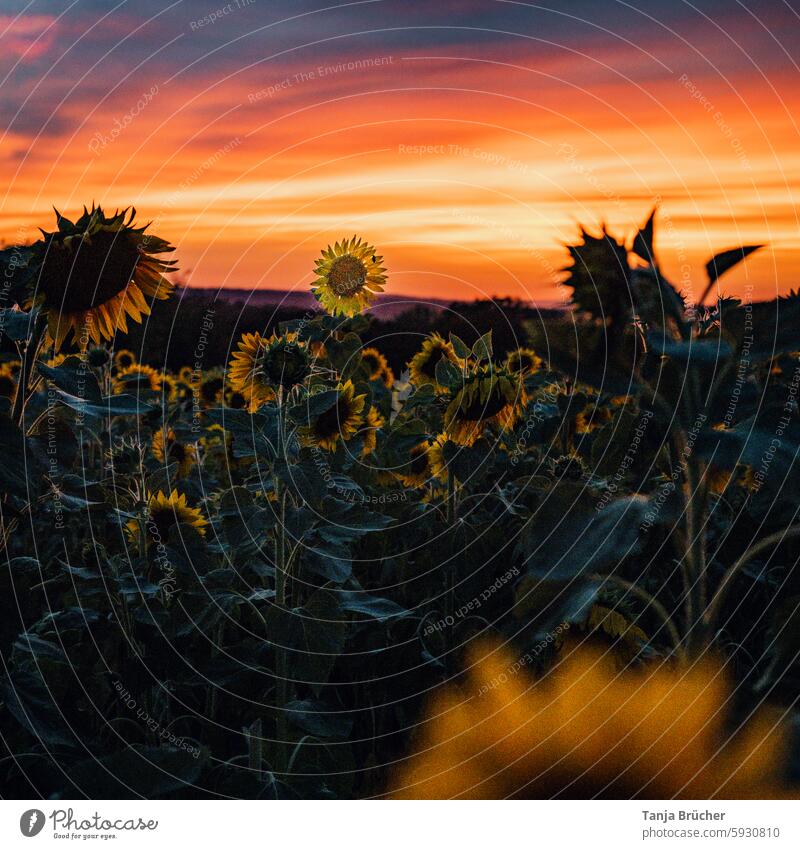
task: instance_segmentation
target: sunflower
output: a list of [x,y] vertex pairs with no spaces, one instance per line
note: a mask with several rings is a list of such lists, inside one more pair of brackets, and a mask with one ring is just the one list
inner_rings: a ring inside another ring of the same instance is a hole
[[524,375],[532,374],[541,368],[543,360],[537,355],[535,351],[529,348],[518,348],[508,354],[504,364],[505,368],[512,373],[520,373]]
[[172,375],[165,372],[161,374],[162,382],[162,387],[166,401],[170,403],[176,401],[179,396],[179,381]]
[[456,355],[450,342],[445,340],[442,336],[434,332],[424,341],[421,350],[415,354],[409,363],[409,367],[411,382],[418,386],[429,384],[433,385],[437,394],[446,394],[447,388],[438,383],[436,377],[436,367],[441,359],[445,359],[457,365],[461,368],[463,364]]
[[432,478],[442,482],[446,482],[448,478],[448,471],[447,462],[444,455],[444,449],[449,440],[446,434],[439,434],[429,443],[428,450],[428,460]]
[[224,376],[222,370],[218,368],[214,368],[202,373],[196,381],[191,386],[193,396],[202,407],[206,408],[213,407],[219,404],[223,397],[225,386]]
[[364,424],[364,410],[366,395],[356,395],[353,382],[349,380],[336,386],[337,399],[331,407],[316,417],[303,431],[303,439],[306,444],[313,445],[328,451],[335,451],[340,437],[345,441],[349,441]]
[[504,429],[514,427],[526,402],[525,390],[518,376],[503,370],[485,367],[466,377],[464,384],[453,396],[444,415],[445,430],[452,441],[461,445],[470,446],[494,422]]
[[183,443],[179,441],[171,428],[167,430],[160,428],[153,434],[152,453],[156,459],[165,464],[177,462],[179,476],[184,477],[188,475],[197,459],[196,448],[190,443]]
[[305,380],[311,372],[311,364],[307,343],[298,339],[297,333],[291,332],[279,336],[274,334],[266,339],[259,332],[243,334],[228,369],[228,379],[230,387],[244,395],[250,412],[254,412],[265,403],[275,398],[275,390],[280,387],[287,392]]
[[368,347],[363,349],[361,353],[363,361],[369,372],[369,380],[381,380],[388,390],[394,386],[394,375],[384,355],[374,347]]
[[429,484],[435,484],[447,481],[447,468],[443,453],[443,448],[448,438],[444,435],[440,435],[432,440],[426,440],[414,446],[409,453],[410,461],[402,470],[394,473],[397,478],[405,485],[412,488],[420,488]]
[[118,328],[127,333],[127,316],[137,322],[151,311],[146,297],[164,300],[174,292],[174,286],[163,275],[175,270],[175,262],[161,259],[157,255],[175,250],[167,241],[145,234],[146,227],[134,228],[135,209],[129,208],[106,218],[101,207],[93,207],[73,223],[56,212],[58,229],[51,233],[43,232],[44,238],[34,245],[32,262],[38,270],[35,290],[26,307],[40,306],[47,317],[49,334],[58,352],[71,330],[75,343],[84,350],[90,337],[97,345],[104,339],[111,340]]
[[[170,529],[177,525],[186,525],[194,528],[200,535],[204,536],[208,522],[199,508],[193,507],[188,504],[185,494],[179,494],[173,491],[169,496],[160,491],[155,495],[149,494],[143,519],[147,533],[151,540],[157,544],[164,542],[168,539]],[[140,520],[132,519],[127,522],[125,527],[128,538],[133,542],[137,539],[140,527]]]
[[113,382],[114,393],[118,394],[129,391],[139,392],[144,389],[148,389],[154,392],[160,392],[162,384],[162,374],[152,367],[140,363],[135,365],[119,370]]
[[375,248],[354,236],[327,248],[315,262],[315,274],[317,278],[311,286],[314,296],[327,312],[332,315],[353,316],[370,306],[378,293],[382,292],[386,277],[382,265],[383,257],[375,255]]
[[244,409],[248,407],[248,400],[245,394],[237,390],[227,388],[224,398],[226,406],[232,409]]
[[575,418],[575,434],[587,434],[593,432],[612,420],[612,414],[607,408],[598,406],[595,404],[588,404],[585,408],[578,413]]
[[12,401],[16,393],[16,388],[17,382],[15,376],[15,371],[10,363],[3,363],[0,367],[0,398],[6,398]]
[[466,691],[445,689],[430,709],[425,739],[420,742],[419,751],[395,779],[395,798],[451,799],[456,798],[647,798],[651,799],[778,798],[790,795],[781,780],[788,752],[786,734],[770,708],[761,709],[735,736],[725,707],[731,703],[731,690],[717,662],[707,658],[684,670],[661,664],[650,669],[617,672],[613,657],[588,651],[573,652],[543,680],[532,685],[522,661],[501,649],[474,650]]
[[117,369],[125,369],[136,364],[137,360],[135,354],[131,351],[127,349],[120,349],[115,352],[113,359],[114,359],[114,363]]
[[364,427],[364,443],[362,451],[362,457],[366,457],[375,450],[377,443],[377,432],[385,423],[385,419],[376,407],[370,406],[365,418]]
[[180,368],[178,375],[178,379],[184,383],[188,385],[192,385],[195,380],[195,373],[193,369],[189,366],[184,366]]

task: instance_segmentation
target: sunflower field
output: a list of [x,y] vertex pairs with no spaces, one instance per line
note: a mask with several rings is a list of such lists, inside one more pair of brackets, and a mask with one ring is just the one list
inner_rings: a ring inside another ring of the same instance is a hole
[[57,213],[56,230],[2,252],[0,399],[0,537],[3,614],[0,624],[0,795],[6,798],[631,798],[792,797],[799,777],[800,534],[799,295],[753,304],[725,297],[703,307],[718,279],[757,246],[717,253],[694,292],[680,291],[663,275],[653,249],[655,213],[628,239],[586,232],[568,248],[563,278],[572,302],[559,321],[532,324],[511,351],[495,352],[491,333],[428,335],[402,369],[392,368],[392,339],[364,344],[372,304],[390,283],[383,256],[360,236],[345,238],[321,251],[311,287],[320,308],[277,328],[231,338],[226,366],[206,369],[191,350],[179,371],[158,368],[117,340],[174,292],[172,246],[136,223],[134,209],[108,215],[94,205],[73,222]]

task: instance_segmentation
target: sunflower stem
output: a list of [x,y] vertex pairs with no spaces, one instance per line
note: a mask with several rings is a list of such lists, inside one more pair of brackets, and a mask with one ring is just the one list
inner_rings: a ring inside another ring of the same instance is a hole
[[[445,666],[449,676],[453,665],[453,654],[455,647],[454,621],[455,601],[455,577],[454,573],[455,561],[454,557],[450,557],[445,572],[445,622],[449,623],[445,631],[446,636],[445,643]],[[446,504],[446,523],[449,531],[454,525],[456,518],[455,491],[454,478],[451,466],[448,464],[447,475]]]
[[11,419],[20,427],[24,410],[28,399],[33,390],[28,391],[28,386],[37,354],[43,337],[46,324],[46,316],[40,313],[37,316],[22,359],[19,382],[15,396]]

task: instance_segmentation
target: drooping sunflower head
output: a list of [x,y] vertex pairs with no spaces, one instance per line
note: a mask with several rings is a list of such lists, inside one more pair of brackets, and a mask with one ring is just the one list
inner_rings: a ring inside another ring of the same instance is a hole
[[0,365],[0,398],[13,399],[16,393],[16,389],[17,383],[14,369],[10,363],[4,363]]
[[335,451],[339,440],[347,442],[357,433],[364,423],[363,411],[366,399],[365,395],[356,395],[353,383],[349,380],[344,383],[339,383],[336,388],[337,396],[333,405],[320,414],[304,429],[302,434],[304,443],[329,451]]
[[315,262],[315,280],[311,288],[317,300],[330,315],[354,316],[370,306],[378,293],[382,292],[386,278],[383,257],[376,255],[375,248],[359,238],[354,236],[327,248]]
[[194,528],[201,536],[205,536],[208,522],[200,509],[189,505],[185,494],[179,494],[174,491],[167,495],[160,491],[156,495],[149,494],[144,515],[141,520],[130,519],[125,526],[127,537],[133,542],[137,539],[140,529],[140,520],[144,523],[148,545],[152,543],[158,544],[167,540],[171,528],[177,525],[185,525]]
[[785,784],[788,729],[778,721],[779,711],[764,706],[745,723],[730,721],[731,688],[717,660],[705,658],[685,670],[662,663],[649,669],[617,670],[612,655],[575,650],[544,679],[534,682],[509,651],[485,647],[474,651],[469,668],[471,698],[453,689],[443,692],[431,707],[426,739],[420,741],[419,752],[396,778],[395,798],[499,799],[606,798],[633,799],[790,798],[793,790]]
[[535,351],[529,348],[519,348],[509,353],[505,361],[504,366],[508,371],[525,375],[531,374],[537,371],[542,365],[542,359],[537,355]]
[[113,382],[113,389],[115,394],[129,392],[136,394],[144,390],[149,390],[155,392],[160,392],[162,385],[162,374],[150,366],[141,364],[136,364],[125,368],[118,370]]
[[278,388],[288,391],[305,380],[311,372],[312,366],[307,344],[292,332],[281,335],[272,334],[268,339],[256,332],[243,334],[228,368],[228,379],[231,389],[241,393],[247,400],[248,410],[254,412],[265,403],[274,399]]
[[127,317],[139,322],[142,316],[151,313],[147,299],[167,299],[175,289],[163,274],[176,270],[174,261],[161,259],[159,255],[175,250],[167,241],[145,234],[146,227],[134,227],[135,209],[129,208],[106,218],[101,207],[93,207],[73,223],[56,212],[58,229],[50,233],[43,231],[43,238],[33,246],[33,262],[38,271],[34,290],[27,306],[40,306],[47,316],[49,333],[58,352],[71,330],[75,344],[85,349],[90,339],[96,343],[113,338],[117,329],[127,333]]
[[186,477],[190,472],[197,459],[195,446],[190,443],[185,443],[178,440],[172,428],[167,429],[159,428],[153,435],[152,449],[153,455],[157,460],[166,465],[173,462],[177,463],[179,477]]
[[114,364],[118,370],[128,368],[136,364],[137,362],[135,354],[131,351],[127,349],[118,349],[114,355]]
[[424,341],[421,350],[416,353],[409,363],[410,379],[415,385],[420,386],[430,383],[438,394],[444,394],[448,391],[446,387],[438,383],[436,376],[436,367],[443,358],[461,367],[462,363],[455,354],[452,344],[444,339],[440,334],[434,332]]
[[366,457],[375,450],[377,443],[377,432],[385,423],[385,419],[376,407],[370,406],[365,417],[364,426],[364,442],[362,452],[362,457]]
[[394,375],[384,355],[377,349],[373,347],[367,347],[362,350],[361,354],[363,363],[366,365],[369,372],[369,380],[380,380],[387,388],[391,389],[394,384]]
[[502,429],[512,428],[521,414],[526,402],[525,389],[519,375],[500,369],[484,367],[467,376],[463,384],[452,396],[444,416],[445,431],[450,439],[457,444],[469,446],[492,425],[496,424]]

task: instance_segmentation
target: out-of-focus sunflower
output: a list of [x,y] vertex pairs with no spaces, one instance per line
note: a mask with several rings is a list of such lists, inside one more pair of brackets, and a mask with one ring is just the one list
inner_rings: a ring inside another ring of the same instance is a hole
[[[160,490],[156,495],[148,495],[146,510],[143,519],[148,539],[156,544],[167,540],[171,527],[181,524],[193,527],[201,536],[205,535],[208,522],[200,509],[189,505],[185,494],[179,494],[174,491],[167,496]],[[140,520],[132,519],[126,523],[125,530],[129,539],[134,542],[139,536]]]
[[446,436],[440,435],[432,440],[426,440],[414,446],[409,453],[410,462],[400,469],[394,472],[395,476],[407,486],[413,488],[420,488],[428,484],[432,484],[447,480],[447,470],[443,455],[443,447],[447,440]]
[[787,755],[786,736],[771,708],[759,711],[741,731],[731,738],[725,707],[731,703],[731,691],[718,664],[708,658],[685,670],[661,664],[651,669],[617,672],[613,657],[588,651],[573,652],[543,680],[532,685],[522,662],[504,650],[483,648],[474,652],[469,676],[463,690],[445,689],[431,707],[424,738],[417,753],[396,778],[394,796],[400,798],[648,798],[652,799],[781,798],[790,795],[780,780]]
[[192,383],[192,394],[199,406],[206,408],[215,407],[221,402],[225,387],[225,382],[222,370],[218,368],[213,368],[203,372],[199,380]]
[[444,415],[445,430],[451,440],[457,444],[469,446],[494,423],[503,429],[512,428],[521,414],[526,402],[525,390],[518,374],[513,374],[501,369],[485,367],[467,376],[463,385],[453,396]]
[[542,365],[542,359],[537,355],[535,351],[529,348],[518,348],[508,354],[504,364],[505,368],[512,373],[520,373],[524,375],[532,374],[540,369]]
[[394,375],[384,355],[377,349],[373,347],[368,347],[363,349],[361,353],[362,359],[369,371],[369,380],[381,380],[386,387],[391,389],[394,384]]
[[232,409],[244,409],[248,407],[248,400],[245,394],[237,390],[228,388],[225,393],[225,406],[226,406]]
[[0,398],[6,398],[12,400],[16,393],[17,382],[15,376],[15,371],[10,363],[4,363],[0,365]]
[[575,418],[575,434],[587,434],[593,432],[612,420],[612,413],[605,407],[594,404],[588,404],[585,408],[578,413]]
[[167,402],[175,402],[179,397],[179,382],[174,376],[165,372],[161,374],[162,384],[162,388]]
[[145,234],[146,227],[134,227],[135,209],[131,207],[106,218],[101,207],[93,207],[73,223],[57,213],[57,232],[43,232],[43,238],[33,246],[32,262],[38,269],[35,291],[26,306],[40,306],[47,317],[49,333],[58,352],[71,330],[75,343],[84,349],[90,337],[96,344],[113,338],[117,329],[127,333],[127,316],[137,322],[151,311],[146,298],[166,299],[174,292],[174,286],[163,274],[176,270],[174,261],[160,259],[158,255],[175,250],[166,240]]
[[110,355],[106,345],[94,345],[89,347],[87,354],[87,360],[90,366],[97,368],[101,368],[107,365],[110,360]]
[[162,374],[150,366],[141,364],[136,364],[118,371],[113,382],[114,393],[119,394],[125,392],[137,393],[143,389],[155,392],[160,392],[162,384]]
[[364,423],[363,411],[366,399],[365,395],[356,395],[353,383],[349,380],[344,383],[339,383],[336,388],[337,398],[331,407],[316,417],[302,432],[303,442],[308,445],[314,445],[324,450],[335,451],[340,438],[344,441],[348,441],[357,433]]
[[114,355],[114,363],[117,369],[125,369],[136,364],[137,360],[135,354],[131,351],[127,349],[118,349]]
[[178,374],[178,379],[182,381],[187,384],[193,383],[195,375],[194,370],[189,366],[184,366],[179,369]]
[[370,406],[365,418],[364,427],[364,442],[362,452],[362,457],[366,457],[375,450],[377,443],[377,432],[385,423],[385,419],[376,407]]
[[317,279],[313,282],[311,288],[317,300],[330,315],[353,316],[370,306],[378,293],[382,292],[386,280],[385,269],[382,265],[383,257],[376,255],[375,248],[359,238],[353,236],[323,250],[321,257],[315,261],[315,274]]
[[436,375],[436,367],[443,358],[461,367],[462,363],[455,354],[452,344],[444,339],[440,334],[434,332],[424,341],[421,350],[415,354],[409,363],[409,369],[411,382],[418,386],[426,384],[432,384],[437,394],[444,394],[449,390],[437,382]]
[[195,446],[190,443],[184,443],[178,440],[172,427],[167,430],[160,428],[153,434],[152,450],[154,457],[162,463],[167,464],[177,462],[179,476],[184,477],[188,475],[197,459]]
[[297,333],[291,332],[266,338],[257,332],[243,334],[228,368],[228,379],[231,388],[243,394],[247,400],[249,412],[254,412],[265,403],[274,399],[278,386],[288,391],[305,380],[311,372],[311,363],[306,342],[298,339]]

